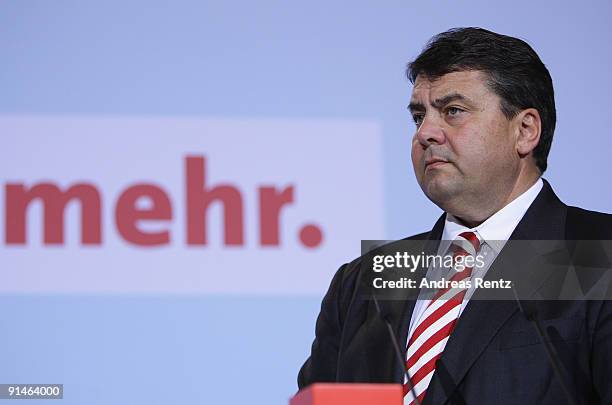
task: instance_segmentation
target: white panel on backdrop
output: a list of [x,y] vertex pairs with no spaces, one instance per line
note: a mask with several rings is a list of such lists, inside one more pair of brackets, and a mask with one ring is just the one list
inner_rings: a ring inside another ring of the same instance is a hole
[[1,194],[0,292],[101,293],[322,293],[337,266],[359,255],[361,239],[383,239],[382,159],[380,126],[375,122],[355,120],[227,119],[145,118],[55,116],[5,116],[0,118],[1,146],[0,150]]

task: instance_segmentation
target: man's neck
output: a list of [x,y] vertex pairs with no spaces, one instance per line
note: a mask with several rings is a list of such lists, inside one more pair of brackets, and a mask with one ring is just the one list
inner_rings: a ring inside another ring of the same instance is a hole
[[473,228],[480,225],[492,216],[501,210],[528,190],[540,179],[540,172],[533,173],[529,176],[518,179],[514,186],[505,198],[500,199],[500,202],[491,207],[488,210],[482,208],[479,212],[482,217],[474,218],[466,217],[452,213],[452,215],[464,225],[469,228]]

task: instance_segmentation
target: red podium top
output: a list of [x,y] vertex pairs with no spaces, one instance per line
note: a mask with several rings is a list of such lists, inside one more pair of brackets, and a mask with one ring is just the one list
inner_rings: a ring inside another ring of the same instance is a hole
[[318,383],[309,386],[296,394],[290,401],[290,405],[399,405],[403,404],[403,390],[401,385],[397,384],[352,384],[344,383],[340,384],[332,383]]

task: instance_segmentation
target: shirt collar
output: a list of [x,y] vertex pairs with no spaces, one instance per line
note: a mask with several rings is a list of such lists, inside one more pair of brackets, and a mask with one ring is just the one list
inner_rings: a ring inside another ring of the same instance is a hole
[[452,215],[447,213],[442,237],[445,246],[440,245],[441,251],[446,251],[451,242],[456,239],[459,234],[463,232],[469,231],[477,233],[482,242],[486,242],[498,255],[501,250],[520,221],[543,187],[543,182],[540,177],[531,187],[481,224],[473,228],[469,228],[460,223],[458,219]]

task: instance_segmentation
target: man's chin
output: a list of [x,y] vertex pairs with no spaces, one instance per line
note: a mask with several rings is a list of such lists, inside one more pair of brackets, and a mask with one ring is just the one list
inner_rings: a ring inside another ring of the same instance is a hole
[[423,191],[428,198],[435,204],[442,209],[454,198],[456,198],[459,188],[457,184],[437,178],[436,179],[432,179],[422,186]]

